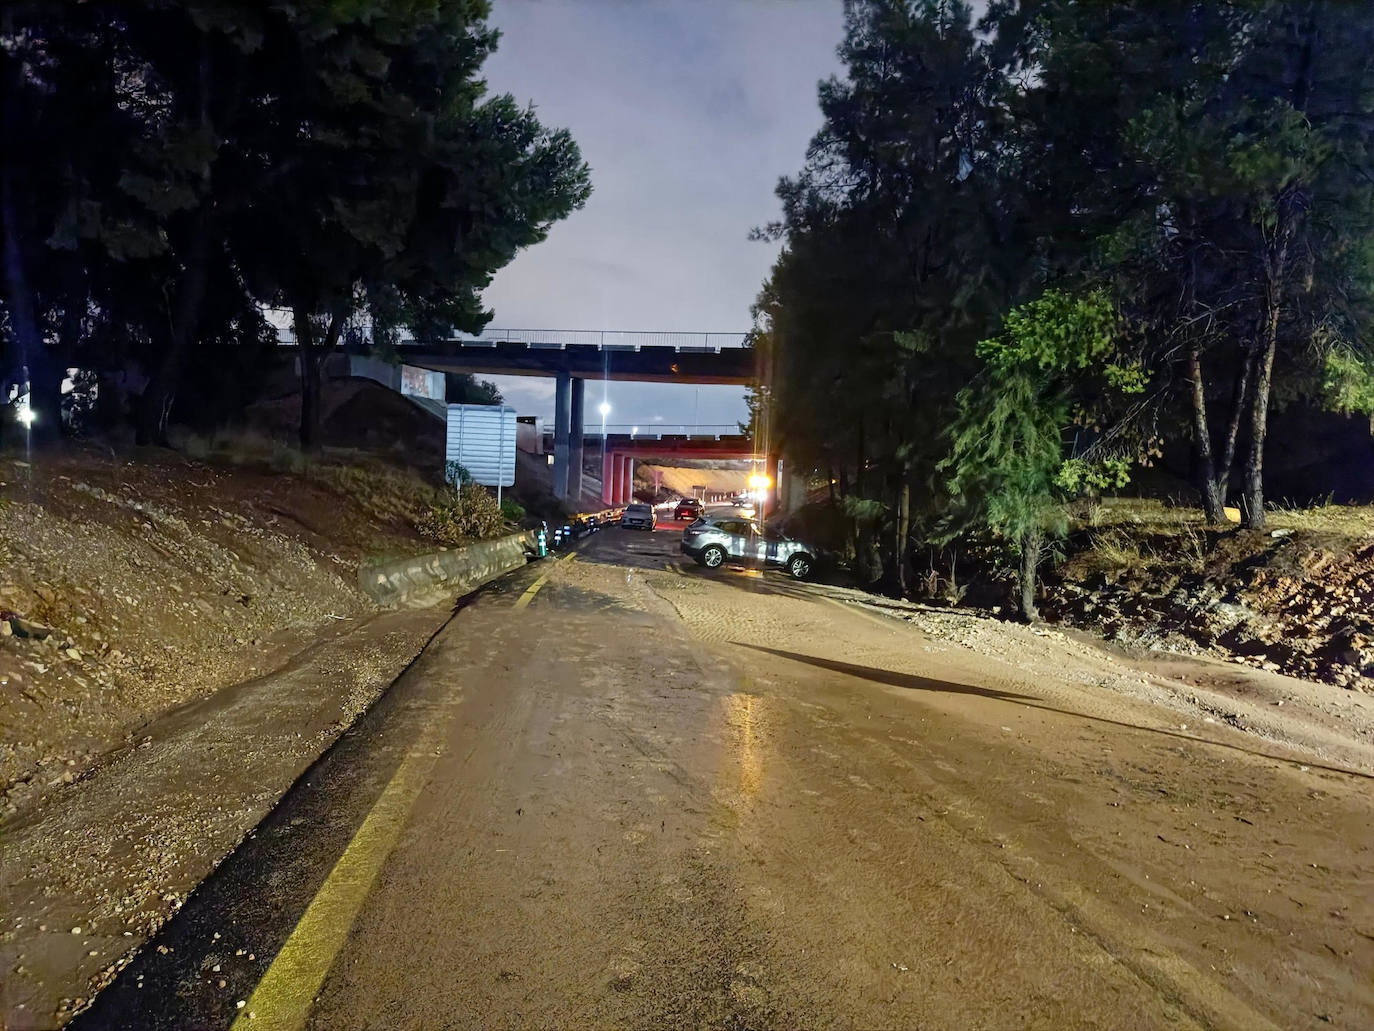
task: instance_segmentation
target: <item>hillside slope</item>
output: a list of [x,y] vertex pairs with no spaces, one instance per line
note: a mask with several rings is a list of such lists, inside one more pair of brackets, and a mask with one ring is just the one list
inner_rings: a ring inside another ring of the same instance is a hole
[[356,567],[362,558],[428,550],[411,525],[413,509],[428,488],[412,476],[383,468],[321,462],[290,471],[196,461],[165,451],[126,456],[90,445],[34,457],[0,456],[0,792],[7,812],[52,786],[77,777],[103,750],[130,739],[140,725],[161,712],[274,668],[327,627],[372,610],[356,587]]

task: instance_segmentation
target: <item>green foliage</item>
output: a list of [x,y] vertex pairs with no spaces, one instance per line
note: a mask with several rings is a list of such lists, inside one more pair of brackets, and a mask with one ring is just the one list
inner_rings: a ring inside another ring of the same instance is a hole
[[863,498],[853,495],[844,497],[841,507],[845,514],[859,524],[870,527],[880,522],[888,514],[888,505],[879,499]]
[[[869,563],[879,549],[898,590],[905,589],[905,528],[928,517],[938,498],[928,490],[902,492],[899,484],[931,482],[944,448],[941,435],[956,411],[955,394],[976,371],[975,344],[994,330],[1021,285],[1023,251],[999,208],[1019,193],[999,172],[1004,148],[997,138],[999,74],[992,45],[979,35],[969,4],[928,0],[861,0],[847,5],[842,76],[823,82],[818,93],[824,123],[808,150],[806,167],[777,188],[785,216],[764,233],[785,243],[757,302],[755,348],[768,380],[751,407],[750,428],[773,447],[781,445],[794,469],[832,482],[854,529],[862,576],[876,578],[882,571]],[[915,512],[900,499],[914,498]]]
[[502,517],[508,524],[519,525],[526,516],[526,510],[516,499],[507,496],[502,498],[500,509]]
[[1054,478],[1054,484],[1057,489],[1070,496],[1121,489],[1128,484],[1133,463],[1127,458],[1116,456],[1106,456],[1094,461],[1088,461],[1081,458],[1069,458],[1064,460]]
[[898,586],[912,541],[962,526],[1036,544],[1022,553],[1023,571],[1074,495],[1121,489],[1136,461],[1160,457],[1165,439],[1191,440],[1202,496],[1219,513],[1238,465],[1244,474],[1245,511],[1262,515],[1263,450],[1270,403],[1310,403],[1319,396],[1341,410],[1364,410],[1371,401],[1365,357],[1374,352],[1374,138],[1368,131],[1374,84],[1374,4],[1177,0],[991,0],[976,27],[968,5],[937,0],[857,0],[847,5],[842,73],[819,89],[823,123],[800,174],[779,184],[784,219],[766,232],[785,245],[758,299],[755,346],[771,378],[751,405],[751,425],[781,444],[791,464],[829,483],[861,565],[876,539]]
[[1001,537],[1018,542],[1030,536],[1060,536],[1067,528],[1066,500],[1082,492],[1123,487],[1129,478],[1130,458],[1098,446],[1073,452],[1065,444],[1076,416],[1105,414],[1116,396],[1139,391],[1143,385],[1132,378],[1122,390],[1119,376],[1107,371],[1122,367],[1117,360],[1123,336],[1121,320],[1101,290],[1076,296],[1061,290],[1050,290],[1040,297],[1008,313],[1002,334],[980,343],[977,351],[987,364],[982,378],[959,393],[959,414],[952,429],[950,454],[942,464],[963,518],[962,527],[973,521]]
[[[1038,298],[1007,313],[1001,335],[979,342],[977,356],[998,371],[1006,372],[1019,367],[1031,366],[1043,372],[1061,372],[1085,369],[1098,363],[1112,353],[1120,334],[1120,320],[1110,299],[1103,290],[1095,290],[1080,298],[1059,290],[1048,290]],[[1120,368],[1112,365],[1118,378],[1123,378]]]
[[500,405],[505,400],[494,382],[484,380],[480,381],[471,373],[461,373],[449,372],[445,374],[446,392],[447,403]]
[[498,536],[505,531],[507,522],[502,508],[486,488],[473,483],[464,483],[461,487],[448,489],[417,519],[417,529],[424,536],[448,545],[457,545]]
[[[26,145],[0,150],[6,237],[17,244],[3,280],[6,319],[0,319],[0,370],[17,364],[119,368],[132,362],[152,377],[143,401],[160,422],[178,397],[188,411],[203,409],[204,393],[183,390],[189,369],[243,370],[261,367],[261,304],[291,307],[303,358],[303,421],[319,413],[315,374],[326,351],[365,324],[383,350],[401,326],[421,337],[480,329],[490,316],[480,299],[494,272],[587,200],[589,172],[569,134],[542,126],[531,108],[487,91],[481,67],[498,42],[485,1],[248,3],[243,0],[169,0],[150,4],[7,4],[0,13],[0,69],[5,135]],[[236,402],[256,386],[245,377]]]
[[1067,524],[1056,483],[1065,460],[1062,433],[1070,412],[1066,397],[1052,382],[1029,367],[992,368],[990,383],[959,392],[959,414],[953,428],[951,454],[941,466],[949,472],[949,488],[964,516],[963,527],[970,522],[982,523],[996,535],[1015,542],[1038,532],[1062,533]]
[[1325,355],[1323,385],[1328,405],[1332,410],[1348,414],[1357,413],[1374,416],[1374,361],[1347,348],[1334,348]]

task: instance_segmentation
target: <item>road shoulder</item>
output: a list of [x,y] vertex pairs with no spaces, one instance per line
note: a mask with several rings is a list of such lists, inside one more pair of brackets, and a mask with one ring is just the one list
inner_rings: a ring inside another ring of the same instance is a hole
[[123,749],[10,824],[0,842],[0,910],[13,916],[0,931],[0,968],[7,972],[0,989],[0,1010],[6,1027],[49,1027],[79,1011],[177,910],[200,882],[243,840],[299,777],[381,695],[452,615],[448,605],[428,609],[386,613],[348,624],[309,647],[275,673],[227,688],[204,700],[174,711],[146,726],[132,747]]

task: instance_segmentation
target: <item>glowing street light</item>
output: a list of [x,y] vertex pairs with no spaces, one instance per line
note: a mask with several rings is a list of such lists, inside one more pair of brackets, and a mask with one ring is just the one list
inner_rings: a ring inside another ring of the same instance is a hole
[[609,414],[611,410],[611,407],[608,402],[604,401],[599,405],[598,411],[604,420]]
[[31,427],[38,417],[28,402],[24,403],[17,408],[17,420],[26,427]]

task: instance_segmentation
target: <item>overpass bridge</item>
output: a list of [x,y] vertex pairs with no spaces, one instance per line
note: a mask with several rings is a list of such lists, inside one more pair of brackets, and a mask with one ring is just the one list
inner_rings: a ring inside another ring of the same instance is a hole
[[[747,346],[748,333],[490,329],[479,335],[437,340],[401,339],[395,348],[404,364],[441,372],[549,377],[555,378],[553,487],[556,497],[580,498],[586,429],[585,383],[589,380],[677,383],[688,385],[752,385],[760,380],[754,349]],[[651,440],[670,440],[637,434],[623,442],[609,434],[607,455],[625,475],[617,494],[629,495],[634,458],[692,454],[692,447],[672,451],[667,443],[653,445],[661,450],[645,450]],[[733,457],[745,445],[729,443],[726,457]]]
[[[546,377],[555,379],[553,488],[559,499],[580,498],[586,434],[585,384],[589,380],[750,386],[763,378],[747,332],[709,332],[518,329],[495,329],[476,335],[437,339],[400,338],[394,348],[402,364],[437,372]],[[607,461],[623,471],[623,484],[617,491],[628,499],[635,458],[683,456],[735,458],[756,458],[751,447],[739,437],[690,435],[691,446],[671,447],[676,436],[623,435],[624,439],[608,435]],[[283,312],[272,320],[282,346],[295,346],[294,332]],[[709,447],[701,443],[709,438],[717,443]]]

